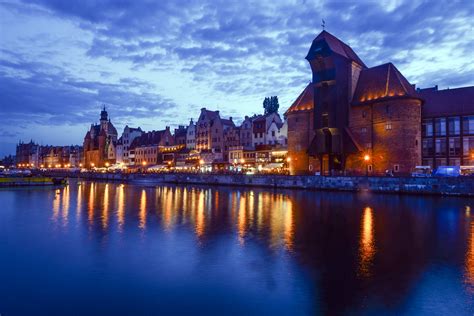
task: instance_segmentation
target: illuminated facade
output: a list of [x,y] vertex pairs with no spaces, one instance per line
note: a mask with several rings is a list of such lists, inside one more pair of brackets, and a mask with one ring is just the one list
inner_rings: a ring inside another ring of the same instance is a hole
[[84,167],[88,168],[97,167],[104,167],[106,163],[113,163],[116,161],[109,161],[109,147],[113,142],[117,142],[118,133],[108,116],[105,106],[100,115],[100,124],[92,124],[84,139],[83,147],[84,153]]
[[[288,121],[288,150],[291,161],[289,170],[293,174],[301,174],[319,172],[323,174],[360,173],[382,174],[388,171],[401,174],[411,172],[415,166],[422,164],[422,115],[435,107],[434,101],[425,97],[423,90],[416,90],[391,62],[369,69],[350,47],[326,31],[322,31],[314,40],[306,57],[312,69],[312,81],[295,101],[285,114]],[[473,103],[464,105],[466,115],[473,112]],[[447,99],[441,107],[447,108],[451,105]],[[470,146],[469,138],[465,141]],[[459,116],[463,114],[450,113]]]

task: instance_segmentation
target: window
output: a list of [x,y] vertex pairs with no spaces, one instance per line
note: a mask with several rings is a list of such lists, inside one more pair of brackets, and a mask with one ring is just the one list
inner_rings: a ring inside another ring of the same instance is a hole
[[328,127],[329,125],[328,113],[323,113],[322,116],[322,127]]
[[446,119],[444,118],[436,118],[435,121],[435,135],[438,136],[446,136]]
[[362,112],[362,116],[364,119],[367,115],[367,114],[365,110],[363,111]]
[[433,135],[433,123],[431,119],[427,120],[424,120],[422,124],[422,135],[425,137],[432,137]]
[[373,169],[372,165],[368,165],[367,168],[368,168],[368,172],[372,172],[373,170]]
[[472,155],[474,155],[474,136],[469,136],[471,137],[464,137],[463,140],[463,154],[465,157],[469,157],[474,158]]
[[393,167],[394,172],[399,172],[399,168],[400,169],[398,164],[395,164]]
[[433,147],[433,143],[432,139],[423,139],[422,144],[422,155],[425,156],[433,156],[434,152]]
[[463,133],[466,134],[474,134],[474,114],[473,116],[469,116],[463,117]]
[[446,155],[446,140],[444,139],[436,139],[435,142],[435,154],[438,156],[442,156]]
[[449,138],[449,155],[452,156],[459,156],[461,153],[461,144],[459,136],[454,138]]
[[361,128],[361,133],[366,133],[367,132],[367,128],[366,127],[362,127],[364,128]]
[[460,134],[460,118],[458,117],[451,117],[449,118],[448,119],[448,127],[449,135],[452,136],[456,136]]
[[274,138],[275,135],[275,131],[272,131],[272,135]]
[[385,125],[385,129],[388,130],[392,130],[392,123],[391,122],[387,122]]
[[389,115],[390,110],[389,112],[389,105],[386,105],[385,111],[387,115],[388,113]]

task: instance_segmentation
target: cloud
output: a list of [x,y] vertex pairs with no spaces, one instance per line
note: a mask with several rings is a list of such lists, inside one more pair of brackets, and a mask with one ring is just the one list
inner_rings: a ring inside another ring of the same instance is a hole
[[204,106],[235,115],[237,107],[242,116],[261,111],[261,101],[267,95],[278,95],[283,110],[290,105],[311,78],[311,72],[305,57],[313,39],[321,30],[321,19],[326,20],[326,29],[350,45],[369,67],[391,61],[411,82],[423,87],[439,84],[441,88],[474,85],[473,40],[473,26],[474,5],[468,1],[442,1],[416,0],[394,1],[234,1],[192,1],[186,0],[164,1],[111,0],[95,1],[27,0],[2,2],[2,51],[0,55],[0,105],[16,125],[50,124],[58,121],[79,124],[94,120],[100,103],[110,104],[112,118],[129,122],[146,118],[150,110],[159,122],[182,122],[199,113],[189,113]]

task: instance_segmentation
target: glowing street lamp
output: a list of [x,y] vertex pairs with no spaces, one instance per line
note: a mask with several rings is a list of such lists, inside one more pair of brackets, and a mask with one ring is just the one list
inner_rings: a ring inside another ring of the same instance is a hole
[[365,153],[364,157],[363,157],[366,164],[366,177],[368,177],[368,164],[370,160],[370,155],[366,154]]
[[92,163],[90,164],[93,169],[95,167],[95,163]]
[[109,162],[106,162],[105,164],[105,168],[106,166],[107,168],[110,166]]
[[199,164],[202,165],[204,164],[204,160],[202,159],[200,159]]
[[291,162],[291,158],[289,157],[288,156],[286,160],[288,163]]

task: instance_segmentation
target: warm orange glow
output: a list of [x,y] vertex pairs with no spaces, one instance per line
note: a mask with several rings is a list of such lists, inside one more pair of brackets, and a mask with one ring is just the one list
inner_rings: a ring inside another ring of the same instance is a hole
[[105,165],[105,167],[109,167],[110,166],[109,162],[106,162]]
[[81,164],[80,162],[79,167],[82,167],[82,163]]
[[204,164],[204,160],[202,159],[198,162],[202,165]]
[[39,166],[42,168],[44,168],[44,165],[42,164]]
[[108,216],[109,208],[109,184],[106,184],[105,186],[104,193],[104,197],[102,215],[102,226],[104,230],[106,230],[108,225],[108,221],[109,215]]
[[465,264],[465,282],[468,286],[469,291],[474,294],[474,219],[470,219],[470,206],[466,206],[466,216],[469,218],[466,220],[470,221],[469,226],[468,244],[467,244]]
[[291,162],[291,158],[289,157],[285,160],[287,160],[287,162]]
[[370,160],[370,156],[367,154],[365,155],[364,156],[364,161],[366,161],[366,162]]
[[118,188],[118,199],[117,216],[118,228],[121,233],[123,227],[124,221],[124,213],[125,203],[124,186],[122,183]]
[[361,224],[361,228],[359,248],[359,254],[360,258],[359,271],[360,274],[365,277],[369,277],[371,273],[370,271],[372,263],[373,258],[375,254],[374,235],[373,211],[370,207],[366,207],[364,210]]
[[95,167],[95,163],[91,163],[91,167]]
[[146,218],[147,214],[145,213],[147,212],[146,205],[146,192],[143,188],[140,201],[139,221],[139,228],[141,229],[145,229],[146,227]]
[[242,158],[240,161],[243,165],[245,163],[245,159]]
[[146,166],[147,164],[146,160],[145,162],[144,160],[142,163],[143,166]]

